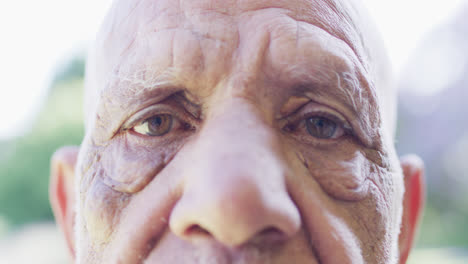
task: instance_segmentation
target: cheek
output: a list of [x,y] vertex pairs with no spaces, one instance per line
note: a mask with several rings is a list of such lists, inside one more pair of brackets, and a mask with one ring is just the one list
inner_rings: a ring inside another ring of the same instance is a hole
[[[395,210],[401,206],[401,201],[399,201],[398,188],[398,184],[396,176],[383,170],[376,170],[375,178],[369,180],[368,191],[366,198],[354,203],[343,202],[343,208],[345,208],[347,216],[353,220],[349,222],[353,231],[360,239],[365,257],[367,254],[367,263],[396,263],[398,252],[398,242],[399,216],[395,214]],[[384,183],[377,179],[385,179]]]
[[160,171],[164,164],[164,152],[155,151],[151,156],[151,152],[144,148],[136,147],[129,144],[125,136],[119,136],[119,138],[111,143],[102,151],[100,163],[102,164],[102,181],[110,187],[120,192],[131,193],[138,192],[153,179],[154,176]]
[[95,248],[104,246],[109,243],[119,226],[122,214],[136,194],[142,191],[170,161],[177,151],[182,143],[162,142],[149,141],[140,139],[129,140],[127,135],[118,135],[106,147],[91,147],[87,148],[86,158],[81,166],[82,176],[79,183],[80,189],[80,209],[82,213],[82,220],[79,224],[86,232],[91,247]]
[[[304,180],[299,188],[305,193],[315,190],[314,199],[303,199],[301,207],[305,214],[313,215],[317,212],[308,212],[306,208],[313,208],[315,203],[322,203],[320,215],[327,212],[343,221],[343,227],[356,237],[358,246],[366,263],[388,263],[395,259],[397,255],[398,214],[397,210],[401,204],[401,198],[399,194],[400,176],[391,173],[389,169],[384,168],[369,158],[367,154],[358,146],[348,142],[332,149],[302,148],[295,155],[302,164],[302,169],[297,170]],[[305,218],[310,221],[306,224],[311,231],[324,229],[324,227],[318,227],[313,217]]]
[[126,207],[130,199],[130,195],[116,191],[104,184],[99,174],[99,172],[103,171],[99,164],[94,164],[83,177],[93,177],[89,181],[88,187],[86,191],[82,190],[81,203],[81,207],[83,220],[83,226],[87,232],[90,241],[92,241],[93,247],[102,246],[109,242],[116,226],[118,225],[122,209]]
[[310,176],[314,178],[320,185],[323,190],[329,195],[340,200],[353,201],[358,201],[365,198],[368,193],[369,183],[369,179],[374,177],[375,171],[372,162],[368,160],[358,148],[352,144],[343,144],[331,150],[325,150],[310,148],[305,148],[298,154],[299,158],[307,169]]
[[[117,191],[127,193],[135,193],[141,191],[168,163],[176,153],[179,144],[169,144],[165,142],[160,142],[156,145],[151,143],[143,142],[145,140],[126,134],[117,136],[107,147],[101,151],[100,160],[102,167],[102,172],[100,175],[104,184]],[[129,137],[134,137],[134,139],[129,139]]]
[[100,178],[96,177],[88,190],[82,200],[82,207],[85,227],[88,233],[89,238],[96,246],[106,244],[109,242],[115,228],[118,224],[122,210],[126,207],[130,199],[130,195],[118,192],[110,188],[102,182]]

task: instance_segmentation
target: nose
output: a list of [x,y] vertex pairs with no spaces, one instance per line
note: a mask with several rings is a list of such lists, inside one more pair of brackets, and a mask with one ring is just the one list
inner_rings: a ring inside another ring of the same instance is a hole
[[300,216],[298,210],[288,193],[286,185],[286,176],[288,172],[288,167],[281,154],[281,150],[272,128],[262,121],[254,111],[248,107],[240,107],[233,111],[225,111],[207,122],[196,141],[191,145],[190,153],[191,161],[184,165],[183,190],[181,197],[172,210],[169,222],[171,230],[177,235],[192,242],[201,239],[214,239],[226,246],[235,247],[248,243],[260,242],[261,243],[283,241],[296,233],[300,226]]

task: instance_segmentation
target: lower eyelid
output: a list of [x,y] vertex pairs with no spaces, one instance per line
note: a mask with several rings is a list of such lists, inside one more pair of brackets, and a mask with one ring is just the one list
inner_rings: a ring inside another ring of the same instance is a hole
[[[345,135],[346,135],[346,131],[343,126],[343,124],[337,124],[337,131],[336,131],[334,136],[329,138],[317,138],[309,134],[305,123],[306,119],[315,116],[313,115],[309,116],[311,117],[307,117],[298,122],[296,125],[293,125],[292,134],[299,134],[300,132],[300,135],[296,135],[301,138],[302,141],[307,141],[320,142],[333,141],[340,138]],[[289,123],[284,126],[285,127],[287,127]],[[285,130],[284,128],[282,129]]]
[[170,115],[175,119],[179,120],[181,122],[187,120],[187,117],[181,114],[167,106],[156,105],[158,106],[153,106],[140,111],[131,117],[126,121],[122,127],[122,130],[126,130],[131,129],[139,124],[141,124],[151,117],[158,115],[166,114]]
[[[127,130],[131,132],[133,135],[146,138],[146,137],[150,137],[154,138],[157,137],[162,138],[166,136],[168,136],[172,133],[177,132],[177,130],[182,130],[182,132],[188,132],[193,131],[197,129],[197,126],[190,122],[187,122],[182,120],[175,116],[173,116],[172,124],[170,129],[166,134],[159,136],[153,136],[145,134],[135,131],[135,127],[139,125],[139,124],[136,125],[135,125]],[[148,118],[144,120],[144,121],[140,123],[142,125]]]

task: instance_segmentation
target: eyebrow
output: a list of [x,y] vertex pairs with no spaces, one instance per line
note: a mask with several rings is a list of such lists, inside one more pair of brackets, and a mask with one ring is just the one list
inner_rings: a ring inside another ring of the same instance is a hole
[[108,133],[106,138],[110,138],[117,133],[124,122],[126,120],[142,109],[151,105],[162,101],[178,93],[186,92],[186,89],[176,79],[172,69],[167,69],[159,74],[152,74],[153,78],[145,78],[144,73],[138,72],[124,76],[121,74],[113,76],[108,84],[100,93],[100,101],[96,116],[106,124]]
[[[372,125],[368,115],[362,114],[372,109],[374,104],[378,103],[371,77],[353,47],[347,42],[316,24],[290,17],[297,23],[297,31],[288,38],[274,38],[279,44],[275,47],[281,47],[283,41],[295,40],[296,50],[291,58],[286,61],[273,60],[269,61],[275,75],[268,75],[268,79],[277,80],[285,87],[284,98],[293,95],[299,97],[305,97],[330,106],[341,113],[345,110],[350,118],[358,118],[368,125]],[[274,50],[277,52],[282,50]]]
[[284,74],[293,80],[292,91],[287,92],[296,95],[301,95],[313,93],[319,96],[327,96],[336,100],[346,107],[350,111],[357,114],[361,109],[361,105],[369,103],[368,100],[372,98],[367,98],[368,83],[366,79],[359,76],[360,72],[353,72],[350,70],[340,70],[327,65],[325,66],[313,64],[313,70],[300,68],[296,65],[288,67],[283,74]]
[[374,132],[378,125],[372,121],[377,113],[373,104],[377,104],[377,99],[367,79],[363,76],[359,70],[353,70],[340,69],[327,65],[324,66],[313,64],[314,72],[302,69],[298,69],[297,65],[288,67],[284,72],[288,76],[292,78],[293,84],[286,92],[288,96],[292,95],[300,97],[305,97],[318,103],[326,105],[343,114],[352,125],[362,131],[359,136],[367,146],[372,146],[375,139],[375,133]]

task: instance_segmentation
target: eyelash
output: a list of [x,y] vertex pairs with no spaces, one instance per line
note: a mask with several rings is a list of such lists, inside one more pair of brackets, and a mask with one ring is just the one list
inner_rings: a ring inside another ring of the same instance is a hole
[[[302,140],[307,142],[318,143],[332,142],[337,140],[346,135],[354,135],[353,131],[346,119],[340,116],[339,113],[330,113],[330,111],[321,109],[324,106],[311,106],[319,109],[310,111],[307,104],[289,116],[283,119],[285,123],[281,127],[281,131],[294,135]],[[175,110],[173,106],[157,104],[149,107],[141,111],[129,119],[124,125],[122,131],[130,131],[141,136],[147,136],[134,131],[133,128],[141,124],[152,117],[165,114],[172,116],[173,120],[180,123],[180,127],[185,131],[194,130],[194,120],[187,114],[179,113],[182,111]],[[312,117],[319,117],[328,119],[336,123],[339,128],[343,130],[343,135],[339,136],[336,138],[317,138],[311,135],[306,131],[300,135],[296,132],[302,127],[302,130],[306,130],[306,126],[305,122]],[[170,130],[167,135],[171,134],[173,129]]]
[[[308,106],[305,106],[292,115],[286,118],[286,123],[282,127],[282,131],[292,134],[300,138],[301,140],[313,143],[319,143],[332,142],[337,140],[344,136],[354,134],[352,129],[348,122],[343,118],[324,110],[307,111],[303,110]],[[306,132],[300,135],[299,136],[297,132],[299,127],[303,126],[303,129],[306,130],[305,126],[305,122],[312,117],[319,117],[328,119],[336,123],[339,128],[343,129],[343,135],[336,138],[323,139],[317,138],[311,135]]]
[[[154,105],[142,110],[138,113],[130,118],[123,127],[122,131],[133,131],[133,128],[141,124],[152,117],[159,115],[163,115],[166,114],[172,116],[174,122],[175,121],[180,122],[182,126],[185,130],[189,130],[193,129],[193,122],[187,120],[191,118],[187,115],[181,114],[180,111],[174,110],[172,106],[157,104],[159,105]],[[134,132],[136,133],[140,135],[140,133]]]

